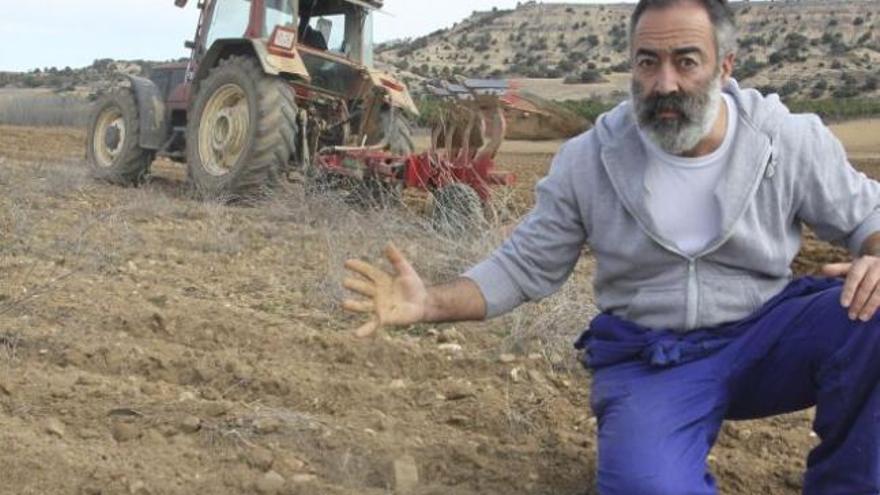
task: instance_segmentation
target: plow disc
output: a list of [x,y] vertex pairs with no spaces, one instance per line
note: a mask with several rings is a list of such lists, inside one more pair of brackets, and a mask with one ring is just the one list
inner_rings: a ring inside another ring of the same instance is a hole
[[491,198],[493,186],[511,186],[515,180],[514,174],[496,170],[495,157],[504,140],[507,126],[504,110],[513,108],[523,111],[539,113],[541,109],[518,97],[514,89],[507,81],[489,80],[467,80],[459,84],[436,82],[427,86],[429,92],[444,102],[441,114],[431,130],[431,144],[429,150],[405,156],[397,155],[375,146],[362,148],[342,147],[330,147],[319,152],[316,163],[323,171],[357,178],[402,183],[403,187],[419,189],[434,193],[455,184],[464,184],[474,191],[484,205]]

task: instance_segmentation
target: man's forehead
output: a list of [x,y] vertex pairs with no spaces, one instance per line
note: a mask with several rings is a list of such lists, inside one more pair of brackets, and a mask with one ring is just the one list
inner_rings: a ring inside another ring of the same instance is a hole
[[633,50],[646,49],[654,51],[672,51],[683,48],[697,47],[709,52],[714,42],[714,28],[705,10],[687,2],[662,9],[651,9],[645,12],[636,26],[633,36]]

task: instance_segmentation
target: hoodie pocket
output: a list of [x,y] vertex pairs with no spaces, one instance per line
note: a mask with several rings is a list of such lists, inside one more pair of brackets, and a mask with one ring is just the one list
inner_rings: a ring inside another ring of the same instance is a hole
[[671,328],[680,326],[684,323],[686,307],[686,293],[683,287],[646,287],[638,289],[625,310],[625,319],[645,327],[654,328]]
[[701,282],[700,299],[700,325],[716,325],[721,323],[739,320],[747,317],[759,308],[762,303],[761,291],[758,283],[748,276],[726,276],[722,277],[707,277]]

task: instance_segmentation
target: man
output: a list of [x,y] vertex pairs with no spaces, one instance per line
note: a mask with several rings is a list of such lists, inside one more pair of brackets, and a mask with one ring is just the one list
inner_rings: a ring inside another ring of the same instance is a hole
[[[593,376],[591,404],[599,423],[598,485],[600,494],[713,494],[716,488],[705,462],[723,420],[764,417],[817,405],[814,428],[822,442],[808,458],[804,494],[880,494],[880,321],[874,317],[880,303],[880,186],[852,169],[839,142],[815,116],[791,115],[778,99],[740,88],[731,78],[736,46],[733,14],[721,0],[640,0],[631,18],[632,98],[600,118],[594,129],[565,144],[537,189],[537,203],[533,211],[493,255],[453,282],[428,288],[393,245],[385,252],[397,274],[391,275],[361,261],[349,261],[346,266],[367,278],[348,279],[344,285],[370,299],[345,301],[345,308],[374,315],[357,333],[366,336],[382,325],[404,325],[422,321],[476,320],[497,316],[524,302],[550,295],[568,278],[585,242],[596,256],[595,290],[601,311],[577,343]],[[801,221],[811,226],[820,237],[848,246],[856,256],[854,262],[825,266],[825,278],[792,279],[789,266],[799,248]]]

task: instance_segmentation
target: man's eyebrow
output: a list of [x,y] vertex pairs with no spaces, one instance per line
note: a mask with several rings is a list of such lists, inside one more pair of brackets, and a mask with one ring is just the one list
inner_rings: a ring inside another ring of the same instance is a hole
[[[696,46],[688,46],[684,47],[678,48],[672,50],[672,54],[675,56],[679,56],[691,54],[695,53],[702,56],[703,54],[703,50]],[[644,48],[639,48],[636,52],[635,56],[647,56],[655,58],[659,58],[658,52],[650,49]]]
[[673,50],[673,54],[677,56],[686,55],[696,53],[699,55],[703,55],[703,50],[698,47],[694,46],[685,47],[679,48]]
[[644,48],[639,48],[636,53],[635,55],[638,56],[647,56],[655,58],[659,58],[659,56],[656,51],[652,51]]

